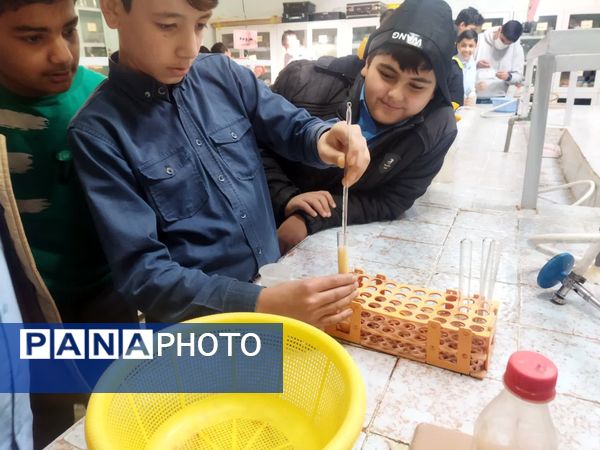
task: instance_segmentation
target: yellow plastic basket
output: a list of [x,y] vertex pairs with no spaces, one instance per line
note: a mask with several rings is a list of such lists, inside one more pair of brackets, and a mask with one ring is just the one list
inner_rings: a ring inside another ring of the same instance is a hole
[[[357,366],[342,346],[327,334],[302,322],[281,316],[253,313],[225,313],[194,319],[189,323],[283,323],[283,394],[202,394],[180,393],[166,394],[92,393],[88,407],[85,424],[86,441],[90,450],[168,449],[253,450],[281,449],[334,450],[351,449],[360,432],[365,415],[366,399],[364,384]],[[118,361],[111,365],[102,377],[124,378],[129,374]]]

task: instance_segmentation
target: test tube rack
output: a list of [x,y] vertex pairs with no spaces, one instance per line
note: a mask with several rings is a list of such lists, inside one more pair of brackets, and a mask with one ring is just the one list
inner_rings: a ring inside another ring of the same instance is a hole
[[359,293],[351,306],[353,312],[350,318],[326,329],[329,335],[372,349],[426,363],[481,379],[485,378],[493,346],[499,302],[480,299],[478,295],[462,298],[457,290],[449,289],[442,291],[408,285],[389,280],[383,275],[368,276],[362,269],[354,269],[358,277]]

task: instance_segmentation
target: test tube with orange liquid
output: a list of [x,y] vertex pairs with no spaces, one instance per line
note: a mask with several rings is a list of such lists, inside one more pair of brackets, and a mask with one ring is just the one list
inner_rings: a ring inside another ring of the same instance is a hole
[[[345,184],[343,188],[342,223],[342,231],[337,233],[338,245],[338,273],[349,273],[349,268],[346,237],[347,233],[348,196],[348,188]],[[346,123],[348,127],[347,144],[349,150],[350,138],[350,129],[352,112],[351,107],[352,106],[351,102],[347,102],[346,119]],[[344,159],[344,170],[348,169],[347,168]]]
[[347,248],[345,240],[345,234],[341,231],[337,233],[338,247],[337,246],[338,254],[338,273],[349,273],[349,265]]

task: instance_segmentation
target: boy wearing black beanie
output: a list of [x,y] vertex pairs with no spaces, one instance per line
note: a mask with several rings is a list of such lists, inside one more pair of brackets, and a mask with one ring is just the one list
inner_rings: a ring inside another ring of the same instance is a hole
[[[443,0],[407,0],[389,16],[370,37],[365,50],[365,61],[353,56],[317,62],[318,69],[306,75],[306,62],[299,61],[286,67],[273,86],[273,90],[312,113],[328,119],[323,107],[332,101],[329,95],[337,89],[341,79],[356,78],[334,116],[341,120],[345,120],[346,100],[352,103],[352,122],[360,125],[371,154],[371,163],[364,175],[349,191],[348,224],[355,224],[398,219],[426,190],[442,166],[444,158],[457,133],[447,82],[452,57],[454,53],[455,31],[450,7]],[[287,251],[311,233],[341,225],[341,203],[343,171],[336,168],[317,169],[286,160],[265,149],[263,159],[278,228],[281,251]],[[304,71],[294,75],[301,66]]]

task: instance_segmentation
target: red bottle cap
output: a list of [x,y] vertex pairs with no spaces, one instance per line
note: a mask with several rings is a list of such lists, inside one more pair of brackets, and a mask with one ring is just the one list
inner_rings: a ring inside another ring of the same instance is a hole
[[547,402],[553,399],[556,393],[555,389],[558,373],[557,368],[554,363],[544,356],[538,353],[530,351],[519,351],[512,354],[508,361],[504,377],[504,384],[514,394],[524,400],[535,402]]

